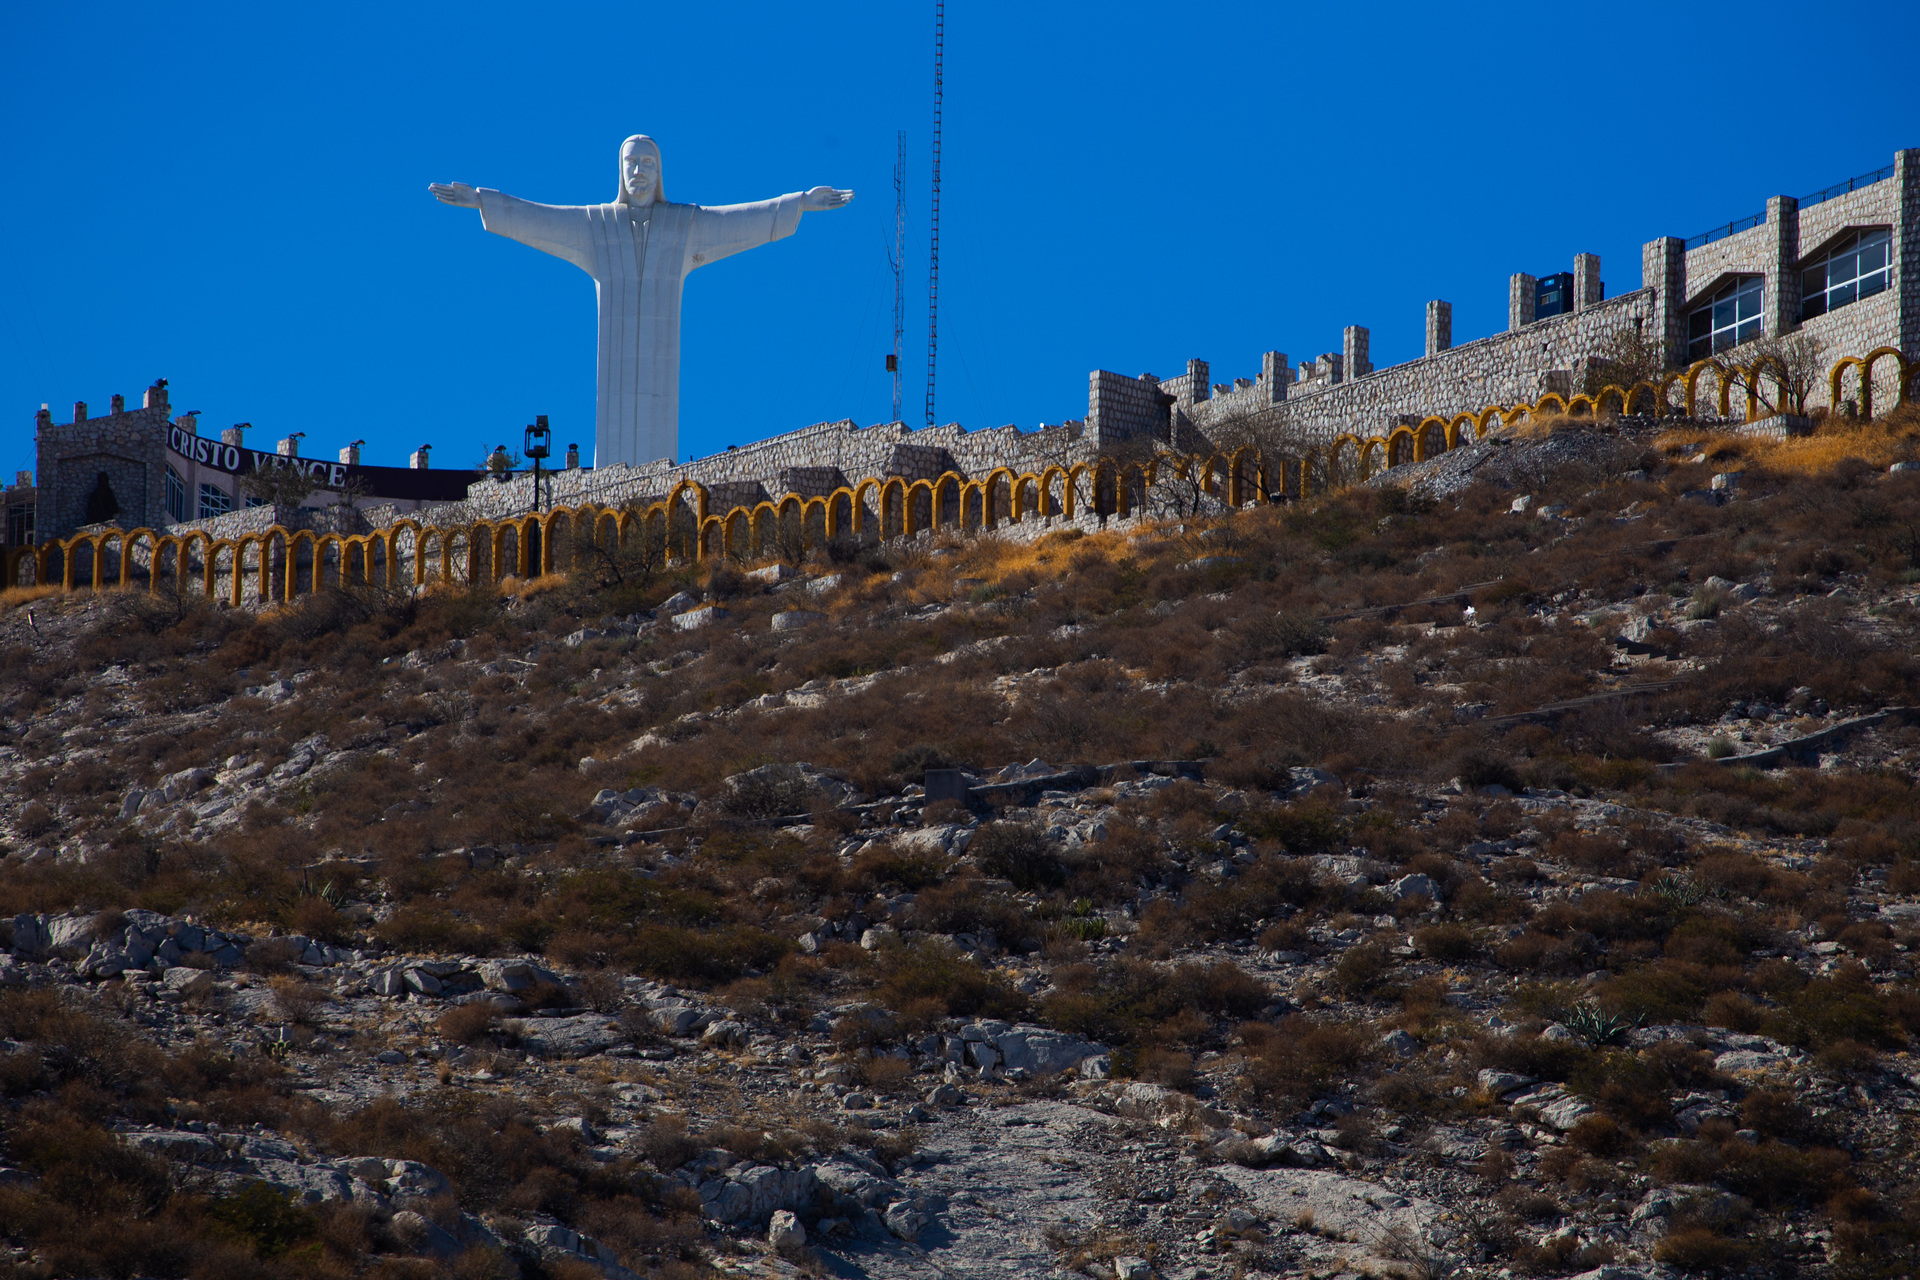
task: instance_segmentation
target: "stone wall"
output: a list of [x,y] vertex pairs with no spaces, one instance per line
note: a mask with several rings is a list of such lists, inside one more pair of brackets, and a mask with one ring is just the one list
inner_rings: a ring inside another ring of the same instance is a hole
[[[928,480],[952,470],[972,480],[1003,466],[1023,472],[1085,460],[1095,452],[1091,436],[1076,423],[1025,431],[1011,425],[973,433],[955,424],[914,430],[898,422],[863,428],[843,419],[680,464],[666,462],[547,473],[542,476],[541,506],[593,503],[613,506],[665,498],[682,479],[706,486],[714,513],[795,492],[820,497],[840,485],[895,475]],[[411,513],[415,519],[441,527],[526,513],[534,509],[533,477],[523,473],[504,483],[484,481],[471,486],[467,501],[430,507]],[[805,487],[783,485],[782,479],[804,479]]]
[[[1245,387],[1217,392],[1200,403],[1174,406],[1176,414],[1198,432],[1223,443],[1232,437],[1237,422],[1278,418],[1306,444],[1321,444],[1346,432],[1364,437],[1386,433],[1406,418],[1476,411],[1492,403],[1532,402],[1547,390],[1566,390],[1576,364],[1604,344],[1615,331],[1651,324],[1655,290],[1641,289],[1568,314],[1530,323],[1517,332],[1501,333],[1357,377],[1345,377],[1345,353],[1337,360],[1322,356],[1313,376],[1280,389],[1256,379]],[[1361,356],[1365,346],[1350,343]]]

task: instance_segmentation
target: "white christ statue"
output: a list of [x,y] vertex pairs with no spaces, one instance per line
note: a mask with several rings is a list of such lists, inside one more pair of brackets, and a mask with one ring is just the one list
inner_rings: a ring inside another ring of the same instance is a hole
[[660,151],[652,138],[638,134],[625,140],[620,150],[620,193],[613,203],[579,206],[544,205],[461,183],[430,184],[431,193],[445,204],[480,209],[485,228],[577,265],[594,279],[598,302],[598,341],[595,464],[638,464],[678,456],[677,433],[680,313],[684,276],[695,268],[793,234],[803,212],[836,209],[853,199],[853,192],[822,186],[760,202],[714,207],[671,203],[664,199]]

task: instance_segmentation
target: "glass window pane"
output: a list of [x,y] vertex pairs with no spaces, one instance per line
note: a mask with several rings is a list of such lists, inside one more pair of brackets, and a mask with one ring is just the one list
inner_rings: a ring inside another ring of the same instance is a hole
[[1736,342],[1745,342],[1759,336],[1760,326],[1758,319],[1742,321],[1738,327],[1736,335]]
[[1863,246],[1857,255],[1860,273],[1865,274],[1879,269],[1887,265],[1888,243],[1883,242],[1869,246]]
[[1888,286],[1889,273],[1883,269],[1862,279],[1858,286],[1858,297],[1862,299],[1872,296],[1885,290]]
[[1803,322],[1817,317],[1826,312],[1826,296],[1823,292],[1807,294],[1803,300],[1801,318]]
[[1829,308],[1836,308],[1847,304],[1855,300],[1856,292],[1856,285],[1850,281],[1831,290],[1829,294]]
[[1708,336],[1711,331],[1712,307],[1705,307],[1695,311],[1689,316],[1688,327],[1689,342],[1693,342]]

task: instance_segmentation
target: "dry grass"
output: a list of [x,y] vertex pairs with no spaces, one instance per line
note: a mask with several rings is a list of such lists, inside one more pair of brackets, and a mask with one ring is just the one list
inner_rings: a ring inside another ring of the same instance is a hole
[[1753,468],[1784,475],[1812,476],[1826,473],[1852,459],[1877,469],[1920,456],[1920,405],[1908,404],[1868,423],[1831,416],[1821,420],[1811,435],[1780,440],[1772,440],[1703,433],[1696,428],[1667,431],[1657,439],[1655,446],[1670,454],[1679,452],[1682,445],[1699,445],[1715,465],[1740,460]]
[[1809,436],[1781,441],[1757,441],[1750,455],[1758,465],[1772,471],[1808,475],[1826,472],[1848,459],[1858,459],[1880,469],[1894,462],[1913,459],[1920,450],[1920,408],[1904,406],[1886,417],[1861,425],[1831,418]]
[[[1549,414],[1536,416],[1530,414],[1527,418],[1510,426],[1502,427],[1491,421],[1489,435],[1501,434],[1513,439],[1532,441],[1544,440],[1565,430],[1590,430],[1607,427],[1611,414],[1597,418],[1590,415]],[[1463,433],[1463,442],[1468,438]]]
[[6,588],[0,591],[0,611],[8,610],[46,598],[67,594],[60,586],[48,584],[43,585]]
[[1002,589],[1015,579],[1043,580],[1066,577],[1091,563],[1115,563],[1137,554],[1138,543],[1159,533],[1155,527],[1085,534],[1069,529],[1051,533],[1029,542],[1018,542],[990,534],[956,537],[937,545],[954,553],[940,558],[914,557],[915,579],[901,597],[915,604],[944,603],[969,594],[959,586],[959,579],[980,578],[987,589]]
[[529,599],[541,595],[559,591],[568,586],[569,576],[565,571],[556,571],[528,579],[523,579],[511,574],[505,576],[498,584],[498,590],[503,595],[524,599]]

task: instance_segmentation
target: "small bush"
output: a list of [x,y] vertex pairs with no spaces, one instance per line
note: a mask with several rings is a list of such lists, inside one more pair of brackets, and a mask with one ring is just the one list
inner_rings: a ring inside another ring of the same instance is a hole
[[230,1228],[249,1243],[260,1258],[269,1259],[281,1257],[296,1245],[319,1234],[319,1221],[314,1211],[295,1203],[291,1194],[264,1182],[250,1182],[237,1191],[217,1198],[208,1206],[209,1216]]
[[436,1030],[443,1039],[462,1045],[474,1045],[489,1040],[499,1026],[498,1010],[487,1000],[451,1007],[436,1020]]
[[1167,1048],[1150,1048],[1141,1054],[1136,1064],[1135,1075],[1142,1080],[1184,1090],[1191,1088],[1195,1075],[1194,1060],[1190,1054]]
[[1034,824],[996,821],[984,825],[977,830],[967,851],[988,874],[1009,880],[1018,888],[1029,891],[1057,886],[1066,879],[1066,868],[1054,852],[1043,831]]
[[1250,1024],[1241,1028],[1240,1035],[1251,1058],[1241,1084],[1252,1099],[1265,1105],[1297,1104],[1306,1102],[1338,1080],[1346,1079],[1366,1059],[1368,1039],[1360,1032],[1339,1022],[1316,1021],[1303,1015],[1291,1015],[1277,1024]]
[[861,1061],[858,1071],[863,1082],[878,1093],[885,1094],[899,1091],[913,1076],[913,1068],[910,1060],[886,1054],[876,1054]]
[[1454,757],[1449,765],[1453,776],[1458,777],[1465,786],[1476,788],[1497,785],[1517,793],[1524,788],[1524,784],[1512,762],[1505,756],[1482,750],[1470,750]]
[[1394,967],[1394,959],[1383,945],[1376,943],[1364,943],[1348,948],[1334,967],[1332,976],[1336,985],[1350,997],[1368,996],[1382,990]]
[[1253,838],[1277,841],[1289,854],[1304,855],[1339,847],[1345,842],[1345,829],[1337,811],[1327,805],[1311,802],[1302,802],[1282,806],[1252,810],[1238,821],[1239,828]]
[[45,835],[56,827],[57,822],[49,808],[43,803],[36,801],[25,805],[15,817],[14,824],[22,835],[30,839]]
[[1440,924],[1417,929],[1413,935],[1414,945],[1424,958],[1446,963],[1455,963],[1471,959],[1479,950],[1478,938],[1473,930],[1459,924]]
[[689,1133],[684,1117],[670,1114],[661,1116],[646,1125],[640,1137],[639,1148],[648,1160],[661,1172],[670,1172],[685,1164],[701,1149],[701,1143]]
[[1653,1255],[1656,1260],[1691,1273],[1719,1273],[1741,1270],[1753,1259],[1755,1249],[1749,1242],[1731,1237],[1705,1225],[1681,1225],[1672,1230],[1654,1246]]

